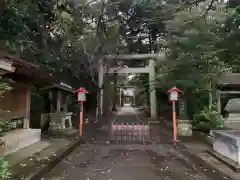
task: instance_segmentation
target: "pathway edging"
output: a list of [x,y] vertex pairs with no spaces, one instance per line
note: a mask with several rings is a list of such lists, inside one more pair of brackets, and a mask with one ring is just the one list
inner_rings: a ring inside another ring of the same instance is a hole
[[211,173],[215,175],[216,179],[222,179],[224,177],[228,180],[235,180],[226,173],[223,173],[225,172],[219,170],[218,168],[204,160],[196,154],[191,153],[188,148],[183,145],[186,149],[187,150],[183,150],[182,153],[187,156],[191,158],[194,162],[198,162],[198,164],[203,165],[204,165],[205,169],[203,169],[203,172],[207,170],[206,174],[207,173]]
[[[65,148],[64,148],[58,152],[54,158],[50,160],[51,161],[47,163],[39,169],[37,169],[25,178],[25,180],[40,180],[43,176],[54,168],[62,159],[68,155],[79,145],[84,143],[84,140],[82,139],[78,139],[76,140],[70,144]],[[17,177],[14,178],[17,179]]]

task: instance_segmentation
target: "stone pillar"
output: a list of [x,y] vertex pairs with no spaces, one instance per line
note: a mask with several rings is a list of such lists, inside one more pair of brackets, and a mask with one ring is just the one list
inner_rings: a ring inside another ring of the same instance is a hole
[[54,112],[53,111],[53,107],[52,103],[53,97],[52,92],[49,92],[49,96],[50,104],[50,113]]
[[111,103],[110,99],[110,95],[109,93],[111,88],[110,88],[111,86],[110,79],[109,75],[105,75],[104,78],[104,83],[103,98],[103,114],[106,114],[109,110],[110,105]]
[[217,103],[217,110],[220,115],[221,113],[221,94],[218,90],[216,93]]
[[136,104],[136,97],[134,92],[133,97],[133,106],[137,105]]
[[148,96],[146,92],[144,94],[144,108],[148,108]]
[[179,103],[178,101],[179,109],[179,114],[177,120],[177,134],[181,136],[192,136],[192,126],[191,122],[188,117],[187,114],[187,105],[185,100],[184,97],[180,97],[182,98],[179,98]]
[[122,92],[120,87],[119,89],[119,105],[121,108],[122,104]]
[[101,59],[99,63],[98,76],[98,86],[100,90],[99,95],[99,105],[100,115],[103,115],[103,84],[104,70],[103,63]]
[[69,95],[67,95],[66,98],[66,100],[64,104],[64,112],[67,112],[67,110],[69,99]]
[[149,66],[150,70],[149,75],[149,84],[150,100],[150,107],[151,117],[152,119],[156,119],[157,118],[156,101],[156,95],[155,82],[154,84],[155,80],[155,60],[149,60]]
[[186,102],[184,98],[180,98],[179,101],[179,117],[177,118],[184,120],[188,120],[187,111],[187,106]]
[[117,73],[114,73],[114,82],[113,87],[114,85],[113,90],[113,102],[112,111],[116,111],[116,105],[117,91]]
[[57,91],[57,112],[60,112],[61,110],[61,92],[59,91]]

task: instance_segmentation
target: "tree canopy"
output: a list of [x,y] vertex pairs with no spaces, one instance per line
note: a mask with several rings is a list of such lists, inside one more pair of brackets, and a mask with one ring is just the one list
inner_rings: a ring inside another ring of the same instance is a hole
[[[82,83],[96,91],[98,62],[104,54],[139,53],[147,53],[165,51],[167,55],[167,61],[157,63],[157,75],[155,83],[158,88],[163,89],[176,85],[184,90],[196,93],[200,91],[214,91],[216,80],[220,74],[227,71],[234,72],[239,72],[238,54],[239,44],[238,40],[239,32],[239,2],[235,0],[226,1],[218,0],[192,0],[188,1],[170,0],[87,0],[83,1],[69,0],[50,0],[46,1],[26,0],[22,1],[14,0],[1,1],[0,12],[0,31],[1,47],[22,56],[27,60],[39,63],[45,69],[57,74],[63,79],[77,86]],[[143,84],[147,79],[137,75],[138,83]]]

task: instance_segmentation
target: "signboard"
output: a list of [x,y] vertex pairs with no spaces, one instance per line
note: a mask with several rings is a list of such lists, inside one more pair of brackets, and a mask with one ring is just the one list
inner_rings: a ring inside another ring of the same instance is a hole
[[80,108],[80,116],[79,129],[79,133],[80,137],[82,136],[83,132],[83,120],[84,122],[83,117],[83,104],[85,100],[86,102],[86,93],[89,93],[83,88],[80,88],[74,92],[77,93],[77,101],[80,102],[81,107]]
[[178,99],[178,92],[174,91],[170,93],[170,101],[177,101]]
[[78,93],[78,101],[86,101],[86,94],[80,93]]
[[74,92],[77,93],[77,100],[78,102],[82,102],[86,101],[86,93],[89,93],[83,88],[80,88]]
[[178,96],[180,92],[181,93],[183,92],[175,87],[172,88],[168,91],[169,95],[169,99],[171,102],[176,101],[178,100]]

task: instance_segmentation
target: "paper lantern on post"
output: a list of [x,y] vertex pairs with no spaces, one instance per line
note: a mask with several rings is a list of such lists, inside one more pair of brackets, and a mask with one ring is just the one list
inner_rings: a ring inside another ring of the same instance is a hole
[[171,88],[169,91],[168,89],[169,96],[169,100],[172,104],[172,110],[173,126],[173,139],[176,143],[177,139],[177,130],[176,115],[176,101],[178,100],[178,96],[180,92],[181,93],[183,92],[175,87]]
[[83,131],[83,108],[84,110],[83,106],[83,102],[87,101],[86,100],[86,95],[88,92],[83,88],[80,88],[74,92],[77,93],[77,101],[80,102],[80,119],[79,130],[79,134],[81,138]]
[[172,88],[168,91],[169,95],[169,101],[173,102],[171,101],[177,101],[178,99],[179,93],[182,93],[182,91],[175,87]]
[[80,102],[85,102],[86,100],[86,95],[88,92],[84,89],[86,88],[80,88],[74,92],[77,93],[77,101]]

